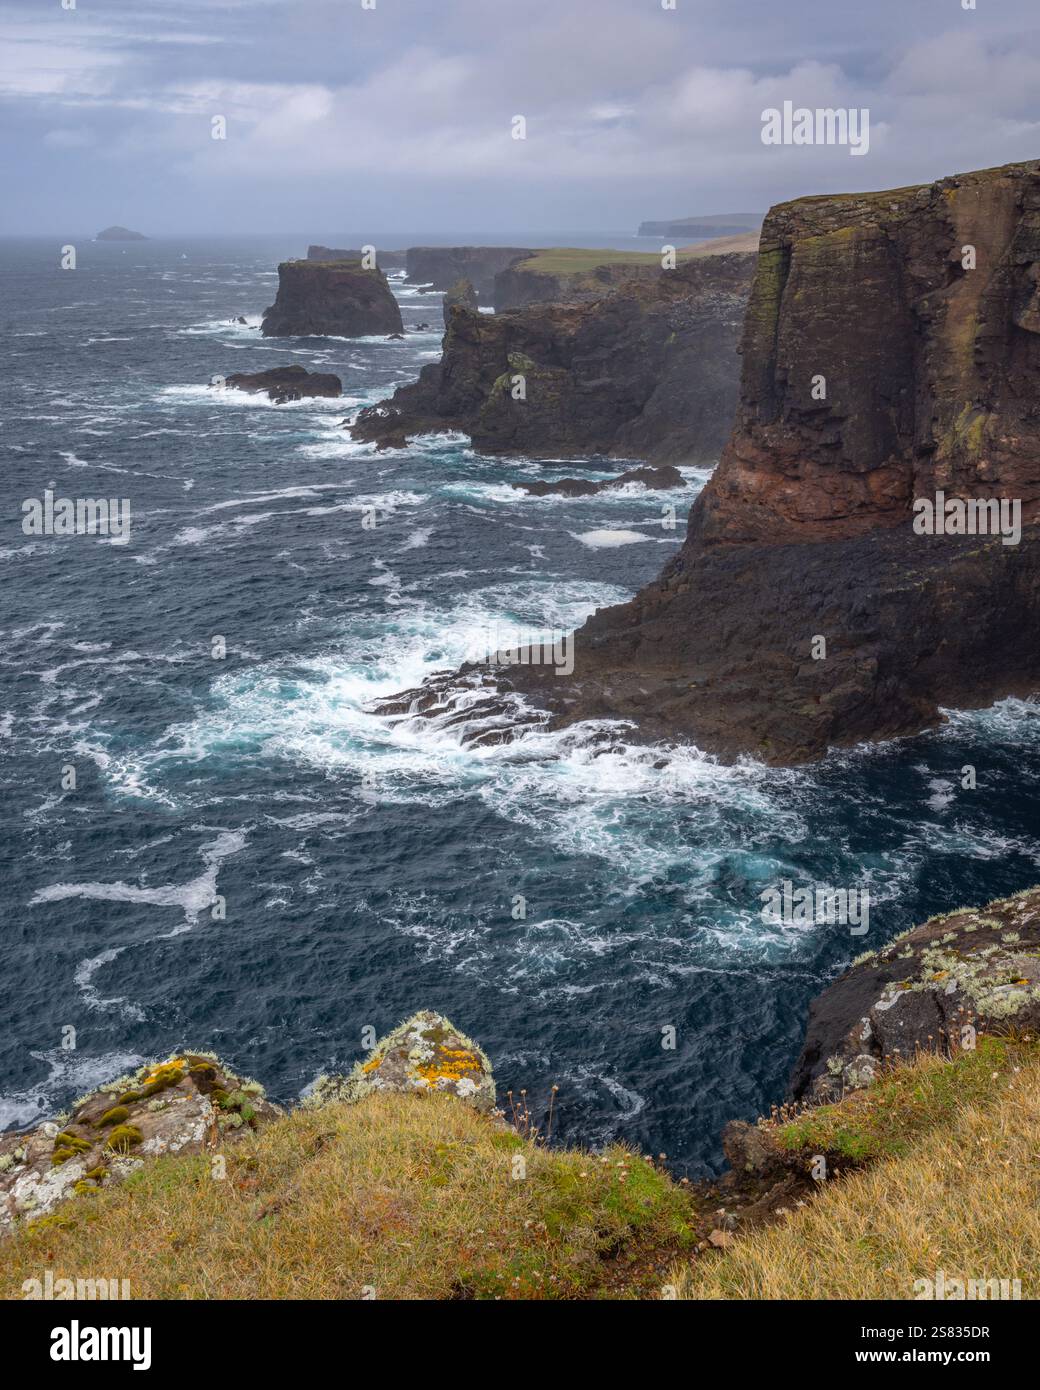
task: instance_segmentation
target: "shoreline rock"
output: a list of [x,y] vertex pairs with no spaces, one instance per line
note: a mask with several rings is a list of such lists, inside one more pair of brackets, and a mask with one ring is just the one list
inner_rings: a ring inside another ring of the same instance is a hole
[[278,404],[299,400],[308,397],[339,397],[342,393],[342,383],[339,377],[331,373],[313,373],[298,365],[285,366],[252,374],[234,373],[225,378],[225,386],[249,393],[266,393],[271,401]]

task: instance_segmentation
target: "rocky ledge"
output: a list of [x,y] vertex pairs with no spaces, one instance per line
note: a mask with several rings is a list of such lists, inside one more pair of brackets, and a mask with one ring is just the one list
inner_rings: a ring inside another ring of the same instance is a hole
[[[352,249],[333,248],[312,243],[308,248],[307,261],[361,261],[365,252],[360,248]],[[407,258],[405,251],[376,250],[376,265],[379,270],[385,272],[392,269],[401,269],[405,267]]]
[[[1040,686],[1040,551],[1036,542],[1040,485],[1040,166],[1032,161],[885,193],[804,199],[775,208],[766,219],[743,337],[743,373],[736,424],[718,468],[692,510],[686,541],[660,577],[624,606],[598,611],[576,635],[573,677],[533,664],[511,674],[504,688],[538,702],[558,726],[589,718],[630,718],[645,738],[687,738],[729,759],[747,753],[776,764],[818,757],[830,746],[913,733],[941,722],[941,707],[980,707],[1008,695],[1029,696]],[[1021,512],[1021,535],[954,523],[928,535],[914,503],[934,503],[938,492],[950,500]]]
[[476,448],[490,453],[517,452],[531,456],[588,457],[595,454],[660,463],[714,463],[725,440],[736,399],[738,375],[737,346],[754,263],[751,256],[719,256],[683,262],[673,271],[633,277],[588,304],[546,304],[490,316],[458,307],[452,308],[441,360],[424,368],[417,383],[399,389],[390,399],[361,411],[353,426],[354,437],[385,447],[400,447],[414,434],[458,430],[470,435]]
[[272,402],[280,404],[309,397],[339,397],[342,392],[342,383],[339,377],[331,373],[313,373],[299,365],[290,365],[253,374],[235,373],[225,378],[225,386],[250,393],[266,393]]
[[907,932],[878,951],[868,953],[812,1003],[804,1047],[791,1080],[791,1098],[796,1101],[827,1102],[870,1084],[885,1067],[933,1050],[949,1055],[975,1043],[976,1035],[1015,1031],[1036,1033],[1040,1028],[1040,889],[1034,888],[979,909],[960,909],[934,918]]
[[364,270],[360,262],[337,261],[333,262],[296,260],[279,264],[279,285],[275,304],[265,311],[261,329],[263,336],[330,336],[355,337],[403,332],[403,325],[399,308],[383,273],[378,270]]

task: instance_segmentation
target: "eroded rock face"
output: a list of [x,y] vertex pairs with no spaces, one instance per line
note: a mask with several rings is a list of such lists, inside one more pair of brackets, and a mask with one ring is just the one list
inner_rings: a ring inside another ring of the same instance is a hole
[[973,1044],[973,1033],[997,1033],[1011,1029],[1036,1033],[1040,1026],[1040,888],[976,909],[963,909],[934,918],[859,961],[812,1003],[805,1042],[791,1080],[791,1099],[816,1103],[836,1100],[849,1091],[869,1085],[884,1063],[910,1060],[920,1051],[950,1051]]
[[401,313],[383,273],[377,270],[364,270],[359,262],[291,261],[279,264],[279,286],[275,304],[265,311],[261,331],[264,336],[332,336],[353,337],[403,332]]
[[60,1201],[122,1180],[147,1158],[166,1153],[217,1151],[240,1135],[254,1130],[283,1112],[266,1100],[261,1085],[237,1075],[210,1054],[185,1052],[117,1079],[75,1102],[69,1113],[27,1132],[0,1134],[0,1229],[23,1217],[39,1218],[49,1213]]
[[736,399],[740,327],[754,263],[753,256],[725,256],[680,263],[676,270],[636,277],[592,304],[542,304],[520,311],[490,315],[452,309],[441,362],[425,366],[417,383],[399,389],[392,398],[361,411],[353,427],[354,437],[394,448],[417,433],[460,430],[470,435],[478,450],[558,457],[600,454],[659,463],[714,463],[725,439]]
[[461,279],[445,291],[442,306],[444,324],[447,329],[450,323],[452,308],[457,305],[464,308],[472,310],[478,308],[478,297],[473,285],[468,279]]
[[301,366],[293,365],[253,374],[233,373],[224,380],[228,387],[251,393],[265,392],[274,403],[278,404],[310,397],[339,397],[343,391],[340,377],[330,373],[311,373]]
[[470,280],[481,302],[491,303],[493,295],[495,274],[532,253],[528,248],[506,247],[465,247],[408,247],[406,259],[408,281],[417,284],[427,284],[438,290],[447,290],[461,279]]
[[[911,733],[941,722],[940,706],[980,707],[1006,695],[1031,695],[1040,686],[1040,558],[1037,527],[1040,475],[1040,166],[1032,161],[887,193],[806,199],[776,207],[766,219],[743,339],[743,375],[736,423],[716,473],[692,509],[686,542],[661,576],[627,605],[599,611],[577,634],[574,679],[530,667],[513,687],[551,709],[558,725],[592,717],[634,719],[645,737],[682,737],[729,758],[746,752],[777,764],[817,757],[830,745]],[[939,491],[951,497],[1021,503],[1021,543],[1005,544],[1002,535],[916,534],[912,504]],[[964,268],[971,247],[977,269]]]
[[353,1102],[375,1092],[423,1094],[433,1091],[447,1092],[487,1112],[494,1107],[495,1086],[490,1062],[480,1047],[442,1016],[430,1011],[420,1011],[379,1041],[365,1060],[357,1064],[347,1076],[322,1076],[316,1083],[306,1103],[311,1107],[337,1101]]

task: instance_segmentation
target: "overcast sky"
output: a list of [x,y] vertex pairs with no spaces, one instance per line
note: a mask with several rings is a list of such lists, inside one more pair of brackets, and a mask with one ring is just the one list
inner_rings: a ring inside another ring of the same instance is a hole
[[[83,233],[116,221],[147,232],[343,232],[633,233],[640,219],[764,209],[774,202],[808,193],[904,185],[988,165],[1040,157],[1040,0],[933,0],[676,0],[673,11],[657,0],[377,0],[370,10],[359,0],[74,0],[4,5],[0,22],[0,90],[5,196],[0,204],[0,233]],[[761,112],[786,100],[800,105],[869,108],[870,152],[859,158],[840,148],[764,146]],[[226,117],[227,140],[211,139],[213,116]],[[511,120],[526,117],[527,140],[512,139]]]

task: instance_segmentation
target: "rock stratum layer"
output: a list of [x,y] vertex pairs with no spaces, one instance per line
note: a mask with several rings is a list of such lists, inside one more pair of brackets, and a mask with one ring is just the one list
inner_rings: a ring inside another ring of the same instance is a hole
[[557,458],[603,455],[662,463],[709,463],[718,458],[737,400],[737,346],[754,263],[751,256],[722,256],[681,263],[674,271],[631,277],[590,303],[541,305],[491,316],[457,307],[452,309],[441,361],[424,367],[418,382],[398,390],[391,399],[361,411],[352,429],[356,438],[400,448],[412,434],[454,430],[469,433],[476,448],[491,453],[513,452]]
[[383,273],[377,270],[364,270],[359,262],[297,261],[282,262],[278,267],[279,285],[275,304],[265,311],[261,331],[264,336],[331,336],[356,337],[404,331],[400,310]]
[[[766,218],[743,338],[743,376],[736,422],[718,469],[693,508],[684,545],[659,578],[626,605],[597,612],[576,635],[575,674],[566,680],[547,667],[526,666],[507,684],[549,709],[557,725],[591,717],[632,719],[644,737],[684,737],[727,758],[748,752],[775,764],[806,760],[834,745],[913,733],[941,722],[940,706],[980,707],[1007,695],[1031,695],[1040,683],[1040,567],[1036,545],[1040,468],[1040,168],[1032,161],[880,194],[809,198],[778,206]],[[913,503],[939,492],[957,498],[1021,504],[1021,542],[1007,545],[1000,534],[916,534]]]

